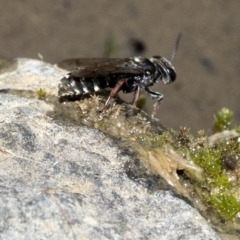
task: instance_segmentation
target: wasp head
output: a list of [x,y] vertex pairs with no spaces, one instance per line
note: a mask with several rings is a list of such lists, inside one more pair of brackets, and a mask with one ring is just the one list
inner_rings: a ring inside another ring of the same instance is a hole
[[174,67],[172,64],[173,61],[175,57],[176,53],[178,49],[182,34],[180,33],[177,38],[176,41],[174,49],[171,56],[170,60],[167,60],[167,59],[160,56],[155,56],[150,59],[151,62],[154,63],[155,66],[157,70],[155,74],[155,80],[156,82],[159,78],[164,84],[168,84],[173,82],[176,78],[176,72]]
[[154,76],[154,80],[157,81],[158,81],[159,78],[164,84],[168,84],[174,82],[176,78],[176,72],[174,67],[171,62],[164,58],[159,56],[155,56],[151,58],[150,61],[155,65],[156,69]]

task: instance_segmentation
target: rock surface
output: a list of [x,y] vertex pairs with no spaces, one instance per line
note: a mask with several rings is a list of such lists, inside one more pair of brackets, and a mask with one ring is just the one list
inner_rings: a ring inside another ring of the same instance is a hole
[[[53,104],[36,99],[13,95],[3,91],[0,95],[0,156],[0,235],[1,239],[169,239],[220,239],[206,220],[193,208],[183,200],[178,198],[169,190],[160,190],[150,193],[145,186],[128,178],[124,165],[132,159],[115,141],[98,130],[58,121],[48,116],[48,112],[54,111]],[[35,90],[42,88],[49,94],[56,94],[58,81],[65,72],[38,60],[18,59],[15,63],[15,67],[0,75],[0,89]]]

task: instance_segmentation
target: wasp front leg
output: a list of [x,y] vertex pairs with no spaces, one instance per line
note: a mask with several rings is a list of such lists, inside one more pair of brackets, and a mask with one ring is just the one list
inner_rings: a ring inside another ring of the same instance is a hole
[[158,108],[159,108],[160,104],[164,97],[164,95],[162,93],[156,92],[151,91],[150,89],[146,87],[145,90],[150,96],[152,99],[156,99],[157,101],[153,106],[153,111],[151,116],[153,119],[155,115]]

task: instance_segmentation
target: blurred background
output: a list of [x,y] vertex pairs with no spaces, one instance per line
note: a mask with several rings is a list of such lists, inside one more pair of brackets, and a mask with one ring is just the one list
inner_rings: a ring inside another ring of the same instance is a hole
[[[170,59],[178,33],[182,33],[182,39],[174,63],[177,73],[177,79],[173,84],[164,85],[160,82],[152,89],[162,92],[165,97],[158,112],[157,116],[165,127],[176,129],[181,125],[191,128],[191,132],[195,133],[200,129],[204,129],[210,134],[214,114],[223,107],[227,107],[233,111],[235,124],[240,124],[240,110],[238,103],[240,96],[240,23],[239,0],[230,1],[222,0],[201,0],[197,1],[155,0],[148,1],[144,0],[123,0],[119,1],[103,0],[61,0],[55,1],[43,0],[39,1],[23,0],[14,0],[8,1],[0,0],[1,5],[0,12],[0,55],[9,58],[21,57],[38,59],[40,53],[46,62],[55,63],[64,59],[76,57],[128,57],[138,55],[149,56],[160,55]],[[151,112],[154,101],[147,97],[146,110]]]

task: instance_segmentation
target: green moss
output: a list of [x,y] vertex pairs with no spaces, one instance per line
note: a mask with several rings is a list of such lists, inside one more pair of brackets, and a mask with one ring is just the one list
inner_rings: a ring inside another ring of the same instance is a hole
[[151,147],[149,148],[154,148],[158,147],[161,148],[162,146],[167,144],[171,142],[171,140],[168,134],[164,134],[164,133],[160,135],[159,134],[155,134],[152,136],[151,136],[148,134],[138,134],[136,137],[139,142],[144,146]]
[[231,123],[233,115],[233,114],[230,110],[226,108],[222,108],[215,116],[214,114],[214,120],[212,129],[213,133],[220,132],[224,130],[228,130],[232,129]]
[[39,99],[44,99],[46,97],[46,93],[41,87],[38,91],[37,89],[37,95]]
[[213,188],[218,188],[218,191],[223,191],[227,189],[231,186],[231,184],[228,180],[226,175],[223,171],[221,161],[221,153],[215,149],[201,148],[200,150],[196,152],[197,153],[191,152],[190,154],[194,162],[194,163],[203,168],[205,177],[205,183],[207,184],[209,191]]
[[[204,131],[202,130],[198,132],[198,136],[195,138],[191,135],[188,128],[184,127],[180,127],[178,132],[172,130],[161,135],[157,135],[149,136],[149,134],[144,134],[138,135],[138,140],[147,146],[151,146],[152,148],[159,147],[168,144],[172,145],[182,156],[186,158],[190,156],[194,163],[201,167],[204,171],[202,182],[199,183],[197,188],[202,190],[197,191],[198,198],[205,202],[206,209],[213,207],[217,213],[218,212],[227,220],[232,219],[237,210],[235,212],[234,202],[238,201],[232,196],[229,205],[224,206],[225,202],[224,201],[229,195],[228,191],[231,190],[232,185],[227,176],[226,171],[223,167],[222,162],[222,155],[231,151],[236,153],[239,148],[236,145],[236,141],[224,141],[213,147],[208,147],[207,138]],[[217,193],[218,195],[213,195],[213,193]]]
[[219,152],[211,149],[205,148],[203,148],[201,149],[195,153],[193,152],[191,152],[191,156],[196,164],[203,168],[206,175],[210,177],[218,177],[219,174],[221,174],[220,156],[221,157]]
[[[209,148],[208,139],[205,135],[204,131],[199,131],[197,137],[195,138],[191,135],[186,127],[180,127],[179,131],[174,133],[171,141],[174,140],[173,144],[178,151],[185,157],[189,156],[195,163],[203,169],[203,178],[201,182],[195,186],[197,190],[196,194],[204,202],[207,209],[213,209],[217,212],[227,221],[231,221],[235,218],[237,213],[240,212],[240,199],[232,194],[231,193],[234,186],[236,188],[240,184],[232,179],[239,179],[239,165],[237,159],[240,159],[240,147],[238,139],[222,140]],[[216,114],[214,118],[214,122],[213,131],[216,132],[233,128],[231,123],[233,114],[230,110],[224,108]],[[225,161],[230,161],[230,167],[226,167]],[[236,130],[240,132],[240,126]],[[232,161],[236,160],[236,164]]]
[[235,218],[237,213],[240,212],[240,202],[236,200],[236,199],[233,195],[229,195],[218,194],[214,195],[211,195],[209,198],[209,202],[214,206],[218,209],[217,210],[221,216],[228,220],[231,220]]
[[213,147],[217,150],[221,152],[222,156],[225,155],[229,155],[233,156],[235,155],[239,155],[240,151],[239,141],[238,143],[237,139],[231,139],[229,140],[224,140],[217,143],[215,143],[217,144]]

